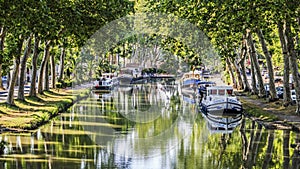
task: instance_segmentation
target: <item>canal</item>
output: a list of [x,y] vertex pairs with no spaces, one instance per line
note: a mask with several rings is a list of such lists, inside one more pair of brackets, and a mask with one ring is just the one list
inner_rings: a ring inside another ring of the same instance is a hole
[[4,133],[0,135],[0,141],[5,141],[4,155],[0,155],[0,168],[7,169],[15,168],[20,169],[47,169],[57,169],[132,168],[221,168],[227,168],[231,169],[240,168],[297,168],[299,163],[299,146],[300,134],[287,130],[267,130],[261,125],[242,116],[219,117],[226,123],[230,117],[236,121],[232,126],[223,128],[214,123],[198,111],[197,98],[180,93],[176,86],[160,85],[151,85],[139,85],[118,88],[109,93],[92,93],[90,97],[77,103],[66,112],[61,114],[45,125],[36,130],[29,133]]

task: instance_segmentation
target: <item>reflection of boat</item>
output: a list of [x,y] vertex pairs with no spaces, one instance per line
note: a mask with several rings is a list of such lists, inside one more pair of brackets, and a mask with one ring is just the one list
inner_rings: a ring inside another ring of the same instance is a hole
[[200,104],[201,108],[201,111],[206,114],[207,113],[218,115],[229,114],[237,114],[242,113],[243,109],[241,103],[238,101],[237,97],[233,95],[233,88],[230,86],[215,86],[211,87],[207,87],[207,95],[205,96]]
[[218,133],[216,132],[225,133],[230,133],[241,123],[242,119],[242,114],[231,115],[227,116],[221,115],[222,116],[215,115],[208,113],[206,114],[202,113],[204,118],[207,120],[208,129],[213,133]]
[[183,97],[183,101],[188,103],[191,104],[195,104],[196,102],[196,100],[195,95],[188,95],[184,94],[182,95]]
[[195,70],[197,71],[192,71],[184,74],[182,78],[181,79],[181,91],[184,93],[196,93],[198,86],[198,85],[200,82],[201,75],[200,71],[199,71]]

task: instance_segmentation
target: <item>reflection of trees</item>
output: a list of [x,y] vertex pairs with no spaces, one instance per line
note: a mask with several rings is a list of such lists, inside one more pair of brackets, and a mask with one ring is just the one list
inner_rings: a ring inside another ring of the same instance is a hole
[[[126,119],[117,111],[116,98],[112,97],[107,99],[101,98],[103,100],[89,100],[81,102],[74,106],[72,111],[63,114],[50,123],[33,134],[22,134],[2,135],[1,139],[8,142],[8,153],[12,156],[2,156],[0,163],[0,167],[4,168],[4,164],[8,168],[49,168],[50,165],[53,168],[79,168],[82,166],[93,168],[130,168],[135,159],[133,159],[121,154],[114,154],[119,147],[104,134],[106,126],[101,126],[101,124],[109,125],[114,131],[111,136],[124,136],[127,140],[132,136],[126,132],[133,127],[139,138],[145,138],[157,135],[174,124],[174,122],[179,116],[178,112],[182,107],[182,102],[178,101],[178,97],[174,97],[170,100],[169,109],[163,113],[159,118],[151,122],[145,123],[135,123]],[[166,137],[165,142],[160,143],[153,141],[152,144],[143,144],[148,142],[141,142],[137,143],[132,147],[136,154],[151,155],[153,149],[160,151],[166,150],[171,143],[175,148],[172,153],[161,153],[163,164],[168,164],[173,168],[274,168],[299,168],[300,138],[300,134],[287,130],[272,130],[266,129],[256,122],[243,118],[242,122],[240,126],[240,130],[234,130],[231,135],[221,134],[209,134],[205,120],[202,116],[198,116],[192,128],[192,133],[187,138],[183,138],[180,132],[181,128],[173,128],[174,134],[172,137]],[[96,144],[95,140],[101,140],[103,143]],[[178,157],[174,159],[170,156],[175,155]],[[185,118],[185,115],[180,115],[181,118]],[[121,130],[122,134],[117,134]]]
[[299,148],[300,142],[300,133],[296,133],[295,144],[293,145],[294,149],[292,157],[292,164],[291,168],[294,169],[298,169],[300,164],[300,146]]
[[263,162],[262,169],[267,169],[272,157],[273,146],[274,138],[274,130],[268,130],[268,140],[266,153],[265,158]]
[[159,88],[159,85],[151,84],[144,84],[142,85],[135,85],[131,86],[132,89],[128,92],[118,92],[115,104],[117,108],[117,111],[121,113],[124,117],[130,120],[137,122],[147,122],[152,121],[160,116],[168,105],[167,104],[171,101],[167,98],[167,94],[164,91]]
[[[167,91],[161,84],[157,85],[153,84],[148,84],[146,85],[139,85],[134,87],[131,93],[127,94],[120,93],[120,98],[127,97],[128,103],[123,102],[119,103],[119,108],[125,107],[129,106],[128,111],[123,113],[125,118],[136,120],[135,128],[132,135],[116,138],[115,142],[117,143],[114,148],[118,154],[125,152],[121,150],[123,146],[128,144],[126,152],[131,154],[128,156],[136,156],[140,157],[158,155],[162,154],[167,151],[172,147],[176,146],[179,139],[177,138],[182,138],[187,127],[191,122],[185,120],[180,104],[177,99],[170,97],[168,99],[164,92]],[[145,109],[146,105],[150,108]]]
[[283,168],[289,168],[289,160],[290,162],[289,153],[289,145],[290,135],[290,131],[288,130],[283,130],[283,160],[284,158],[283,164]]
[[[242,134],[243,140],[243,144],[247,145],[247,148],[245,145],[244,148],[246,147],[246,152],[244,149],[245,154],[243,155],[244,159],[243,158],[244,165],[243,163],[243,168],[252,168],[254,164],[255,166],[256,164],[256,158],[258,151],[259,145],[261,142],[262,129],[262,125],[260,123],[255,130],[256,123],[257,122],[253,121],[252,122],[249,141],[244,137],[243,138],[244,134]],[[242,125],[243,127],[245,126],[243,125]],[[242,130],[241,130],[242,132],[244,131]]]

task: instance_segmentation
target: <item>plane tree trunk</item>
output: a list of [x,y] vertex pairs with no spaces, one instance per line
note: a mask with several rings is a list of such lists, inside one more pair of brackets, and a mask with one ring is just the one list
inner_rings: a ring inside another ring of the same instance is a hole
[[258,92],[258,96],[261,97],[265,96],[266,92],[264,86],[262,77],[259,66],[257,58],[257,54],[253,40],[253,38],[250,30],[247,30],[247,44],[248,42],[250,56],[252,60],[255,71],[255,73],[259,87]]
[[45,44],[43,57],[40,68],[38,80],[38,93],[41,94],[43,93],[43,88],[44,90],[43,85],[44,73],[46,68],[45,68],[47,63],[49,59],[50,53],[49,55],[50,47],[50,41],[46,41]]
[[265,57],[268,70],[269,80],[269,87],[270,97],[270,101],[274,101],[279,99],[278,98],[275,87],[274,80],[274,74],[272,62],[270,53],[269,53],[268,49],[263,33],[261,29],[260,29],[256,31],[259,38]]
[[19,84],[18,93],[18,97],[16,97],[20,100],[21,100],[25,101],[24,92],[25,81],[26,67],[26,63],[29,56],[31,52],[31,48],[32,34],[31,34],[28,39],[27,42],[26,48],[25,48],[23,57],[22,57],[20,65],[21,66],[20,69]]
[[65,47],[62,47],[61,50],[60,59],[59,74],[58,81],[62,81],[64,77],[64,66],[65,52]]
[[229,58],[226,58],[226,69],[228,70],[230,77],[231,82],[230,83],[234,86],[232,87],[236,88],[236,79],[234,78],[234,74],[231,63],[230,64]]
[[47,61],[46,66],[45,64],[44,78],[44,91],[49,91],[49,63],[48,62],[50,61]]
[[36,95],[36,80],[37,76],[36,78],[37,72],[37,61],[39,53],[39,46],[40,40],[38,34],[35,34],[34,48],[33,52],[32,61],[32,69],[31,80],[31,84],[30,89],[29,96],[31,96],[35,97]]
[[14,57],[14,66],[10,81],[8,92],[8,97],[7,95],[6,103],[10,105],[15,105],[14,100],[14,89],[16,82],[18,78],[19,71],[20,59],[23,43],[23,38],[21,37],[19,37],[19,39],[17,43],[17,47],[16,50],[17,50]]
[[56,81],[55,66],[55,55],[51,55],[50,58],[51,72],[51,88],[55,89],[57,87],[55,85]]
[[291,71],[293,79],[293,83],[295,87],[296,95],[296,113],[299,114],[300,112],[300,86],[298,72],[298,68],[297,55],[295,49],[295,47],[292,35],[290,23],[287,21],[285,21],[284,26],[284,30],[285,40],[287,47],[288,56],[290,60],[290,63]]
[[241,57],[239,58],[241,58],[239,62],[238,63],[240,66],[242,70],[243,87],[243,91],[246,92],[250,91],[250,87],[247,76],[246,72],[245,61],[247,54],[247,48],[245,43],[247,42],[244,40],[243,39],[241,54],[240,52]]
[[3,70],[2,72],[3,58],[4,44],[6,33],[5,27],[1,27],[0,30],[0,89],[4,89],[2,79],[2,74]]
[[235,60],[236,59],[230,58],[229,57],[229,62],[230,60],[232,67],[233,65],[233,68],[236,73],[236,87],[238,90],[242,90],[243,89],[243,85],[242,81],[241,72],[239,67]]
[[292,102],[291,98],[291,94],[289,82],[290,66],[289,59],[287,53],[287,48],[284,35],[283,24],[284,23],[280,22],[277,24],[278,30],[278,32],[280,40],[282,51],[284,62],[284,67],[283,84],[284,91],[283,96],[283,103],[286,107],[287,106]]

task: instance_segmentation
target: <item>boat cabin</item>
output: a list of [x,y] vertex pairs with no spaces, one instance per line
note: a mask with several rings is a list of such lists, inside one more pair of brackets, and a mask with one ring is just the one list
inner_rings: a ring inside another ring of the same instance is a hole
[[200,79],[201,77],[201,73],[199,71],[195,71],[193,72],[192,70],[191,72],[185,73],[182,78],[185,79]]
[[117,77],[115,73],[102,73],[102,78],[111,79],[115,77]]
[[207,94],[208,96],[212,95],[223,96],[234,96],[233,89],[231,86],[213,86],[211,87],[207,87]]

